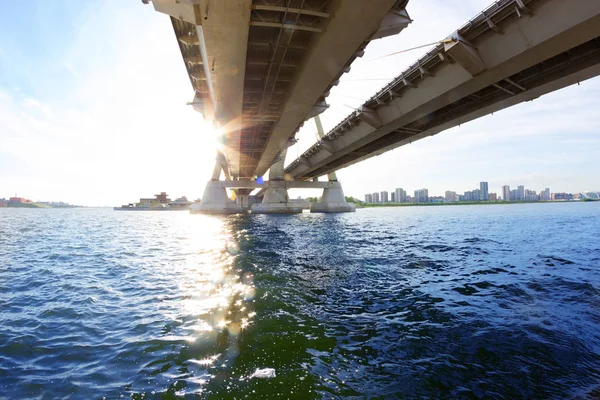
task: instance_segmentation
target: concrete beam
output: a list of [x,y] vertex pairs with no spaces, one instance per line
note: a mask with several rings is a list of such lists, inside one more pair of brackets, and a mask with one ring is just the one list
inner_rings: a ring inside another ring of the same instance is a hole
[[260,5],[256,4],[251,6],[253,10],[265,11],[269,11],[284,12],[298,14],[315,16],[325,18],[329,18],[330,15],[327,13],[314,10],[294,8],[278,6],[266,5]]
[[201,30],[205,44],[208,61],[205,64],[209,71],[211,84],[215,99],[215,117],[223,133],[223,149],[232,176],[238,176],[241,159],[239,150],[242,124],[242,107],[246,60],[248,37],[252,0],[235,0],[221,1],[199,0],[199,7],[201,14]]
[[[546,94],[600,75],[600,64],[579,71],[575,74],[566,76],[562,78],[527,91],[518,94],[489,106],[485,107],[430,130],[427,130],[413,136],[406,140],[398,142],[386,147],[379,149],[376,153],[372,153],[335,167],[330,170],[338,170],[359,162],[366,160],[372,157],[436,134],[451,128],[490,114],[523,102],[534,100]],[[329,171],[323,172],[328,173]]]
[[306,120],[308,120],[322,113],[328,109],[330,105],[323,101],[320,102],[315,104],[310,111],[306,118]]
[[316,33],[323,32],[321,28],[314,27],[301,25],[282,23],[271,22],[257,21],[251,21],[250,24],[252,26],[270,27],[277,28],[282,28],[286,29],[299,30],[313,32],[318,32]]
[[372,40],[386,37],[398,34],[400,32],[408,26],[412,21],[407,13],[406,9],[399,10],[397,9],[391,9],[384,17],[377,32],[373,35]]
[[376,111],[366,107],[362,106],[358,114],[358,118],[362,121],[368,124],[374,128],[378,128],[382,126],[381,120],[380,120],[379,116]]
[[200,25],[201,23],[200,19],[198,16],[198,6],[195,6],[189,3],[182,3],[178,1],[168,0],[153,0],[152,3],[156,11],[166,14],[176,19],[185,21],[194,25]]
[[322,140],[318,142],[320,146],[330,153],[333,154],[336,152],[335,147],[334,149],[333,144],[328,141],[324,140]]
[[454,41],[449,41],[444,43],[444,48],[445,52],[469,72],[472,76],[476,76],[486,69],[485,65],[479,54],[473,45],[455,33],[452,37]]
[[335,187],[335,183],[327,181],[320,182],[318,181],[267,181],[261,184],[254,181],[241,180],[237,181],[213,181],[215,186],[222,188],[237,189],[256,189],[279,188],[284,188],[289,189],[293,188],[298,189],[322,189]]

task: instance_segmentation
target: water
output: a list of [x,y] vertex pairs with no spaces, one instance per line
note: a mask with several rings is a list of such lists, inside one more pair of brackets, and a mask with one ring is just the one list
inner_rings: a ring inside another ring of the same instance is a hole
[[[583,398],[600,396],[600,203],[490,206],[420,207],[357,210],[356,214],[326,215],[208,217],[178,212],[117,212],[105,209],[0,209],[0,398],[293,398]],[[274,378],[253,377],[257,369],[274,368]]]

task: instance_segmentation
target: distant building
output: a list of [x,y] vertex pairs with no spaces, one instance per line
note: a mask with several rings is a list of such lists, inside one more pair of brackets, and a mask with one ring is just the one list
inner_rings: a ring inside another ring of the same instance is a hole
[[[153,198],[140,198],[140,201],[136,204],[132,204],[124,205],[119,208],[130,208],[134,207],[143,208],[156,208],[160,206],[165,207],[171,202],[166,192],[162,192],[158,194]],[[187,202],[187,199],[184,200]]]
[[498,200],[497,196],[498,197],[496,193],[489,193],[488,198],[489,201],[496,201]]
[[396,195],[395,192],[391,192],[391,201],[392,203],[396,203],[396,197],[395,199]]
[[573,200],[573,198],[574,198],[572,194],[564,193],[552,193],[551,198],[552,200],[563,201]]
[[11,197],[9,200],[9,202],[14,203],[32,203],[32,201],[31,200],[20,197]]
[[371,194],[365,194],[365,202],[368,203],[373,203],[373,195]]
[[514,189],[510,191],[510,195],[509,197],[510,201],[515,201],[519,200],[519,194],[517,189]]
[[537,195],[536,191],[530,190],[527,189],[526,191],[525,189],[524,200],[529,201],[535,201],[539,200],[539,196]]
[[0,208],[6,207],[8,206],[7,203],[3,202],[0,202]]
[[428,202],[433,203],[443,203],[445,200],[445,198],[441,196],[433,196],[428,198]]
[[521,201],[524,200],[525,200],[525,190],[523,185],[519,185],[517,189],[517,200]]
[[381,203],[387,203],[389,202],[388,193],[387,191],[381,191],[380,196]]
[[488,182],[482,182],[484,181],[480,182],[480,196],[479,200],[488,201],[489,197]]
[[511,200],[510,195],[510,186],[508,185],[504,185],[502,188],[502,199],[505,201],[509,201]]
[[448,202],[453,202],[457,201],[457,196],[455,191],[446,191],[445,194],[445,200]]
[[380,203],[379,193],[375,192],[372,195],[373,204],[374,203]]
[[552,200],[573,200],[573,195],[570,193],[552,193]]
[[407,202],[407,196],[406,191],[401,188],[396,188],[395,191],[395,196],[396,202],[401,203]]
[[428,202],[429,197],[428,194],[428,189],[423,188],[425,189],[415,190],[414,193],[414,198],[416,203],[424,203]]
[[550,190],[549,188],[545,188],[540,194],[540,200],[544,201],[548,201],[551,200],[550,194]]

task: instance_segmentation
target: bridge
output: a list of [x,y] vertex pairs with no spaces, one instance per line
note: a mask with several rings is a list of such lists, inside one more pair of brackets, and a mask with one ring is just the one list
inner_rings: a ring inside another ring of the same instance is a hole
[[418,60],[348,116],[286,168],[285,172],[295,179],[304,179],[321,176],[401,146],[438,133],[444,130],[519,103],[533,100],[542,95],[596,76],[600,73],[600,1],[567,2],[560,0],[508,0],[496,2]]
[[[305,122],[327,109],[326,96],[371,40],[399,33],[412,21],[405,8],[408,1],[384,0],[152,0],[155,9],[169,15],[194,93],[193,107],[221,130],[221,142],[212,179],[207,183],[199,213],[237,213],[249,208],[258,213],[293,213],[302,211],[289,202],[288,187],[320,187],[324,190],[321,202],[313,204],[311,211],[326,212],[353,211],[353,207],[345,202],[342,188],[335,175],[336,170],[479,117],[595,76],[600,72],[600,1],[566,2],[562,0],[499,0],[445,39],[326,134],[322,131],[317,117],[320,140],[284,169],[286,149],[295,143],[295,134]],[[263,202],[249,205],[249,193],[259,187]],[[226,188],[232,188],[237,196],[235,202],[227,198]],[[315,182],[322,175],[328,175],[328,182]],[[263,182],[261,177],[268,171],[270,181]],[[218,181],[223,172],[226,181]]]

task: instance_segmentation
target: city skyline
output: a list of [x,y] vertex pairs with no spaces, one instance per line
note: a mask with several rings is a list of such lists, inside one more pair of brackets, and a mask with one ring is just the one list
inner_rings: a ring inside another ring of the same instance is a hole
[[405,188],[397,188],[392,191],[391,200],[387,195],[389,192],[385,190],[379,192],[365,193],[359,198],[368,203],[394,203],[413,202],[418,203],[431,202],[430,199],[441,200],[445,202],[476,201],[554,201],[557,194],[557,200],[564,200],[583,195],[585,197],[590,197],[596,199],[600,198],[600,191],[590,190],[569,192],[561,191],[551,192],[548,187],[538,190],[529,189],[522,185],[518,185],[516,189],[510,189],[510,185],[503,185],[501,192],[490,192],[488,189],[489,186],[487,181],[479,181],[479,189],[475,189],[468,191],[464,191],[462,195],[458,191],[452,190],[446,190],[443,196],[431,193],[427,188],[415,189],[412,196]]

